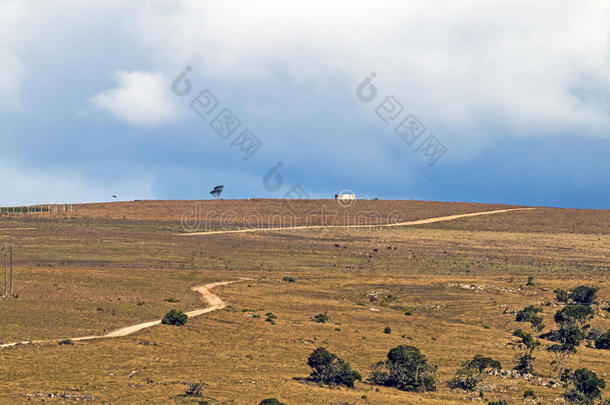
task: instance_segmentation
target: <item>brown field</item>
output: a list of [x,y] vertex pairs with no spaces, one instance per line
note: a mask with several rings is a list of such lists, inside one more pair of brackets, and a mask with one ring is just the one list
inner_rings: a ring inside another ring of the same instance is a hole
[[[345,210],[332,201],[237,200],[233,201],[154,201],[79,205],[67,212],[20,214],[0,217],[0,240],[15,244],[15,291],[20,298],[0,301],[0,343],[34,339],[66,338],[107,332],[128,325],[161,318],[171,307],[185,311],[202,307],[200,296],[189,287],[213,281],[224,281],[247,277],[254,279],[213,289],[229,307],[190,320],[184,327],[162,325],[124,337],[63,345],[36,344],[0,349],[0,403],[69,403],[92,396],[92,403],[120,404],[161,403],[258,404],[263,398],[275,397],[287,404],[468,404],[480,394],[449,390],[446,383],[462,362],[479,353],[501,360],[504,369],[512,369],[519,354],[512,331],[529,325],[515,322],[512,312],[531,304],[552,303],[544,307],[545,331],[553,327],[554,289],[588,284],[601,287],[594,326],[610,329],[610,313],[602,310],[610,296],[610,211],[543,208],[459,219],[414,227],[283,230],[254,233],[181,236],[183,213],[198,206],[203,218],[210,218],[209,229],[237,229],[254,225],[246,219],[249,209],[258,214],[256,225],[267,227],[278,225],[274,212],[291,213],[295,225],[346,224],[396,221],[395,211],[404,221],[513,207],[500,205],[406,201],[360,201]],[[354,389],[324,387],[302,381],[310,372],[306,356],[320,345],[344,358],[367,379],[371,363],[383,359],[389,349],[400,344],[416,345],[438,369],[438,391],[419,395],[358,382]],[[510,404],[522,403],[523,391],[532,388],[540,404],[553,403],[565,389],[539,385],[553,379],[549,354],[541,348],[534,353],[536,373],[532,381],[491,376],[486,379],[485,401],[504,399]],[[604,396],[610,396],[610,352],[582,346],[568,364],[572,368],[588,367],[608,382]],[[184,397],[185,381],[205,383],[202,398]],[[312,323],[312,315],[327,311],[331,323]],[[267,311],[277,316],[275,325],[264,321]],[[223,212],[235,211],[232,221],[220,220]],[[381,292],[382,299],[370,302],[371,292]],[[534,277],[535,286],[525,286],[528,276]],[[295,277],[295,282],[282,281],[285,276]],[[391,334],[382,333],[386,325],[392,328]],[[326,218],[315,212],[328,209]],[[52,399],[41,393],[55,393]]]

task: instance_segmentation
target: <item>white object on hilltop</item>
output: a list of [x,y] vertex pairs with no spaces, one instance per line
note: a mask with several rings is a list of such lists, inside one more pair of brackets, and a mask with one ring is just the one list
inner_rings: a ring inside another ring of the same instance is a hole
[[356,198],[354,193],[341,193],[339,194],[335,194],[335,199],[340,200],[355,200]]

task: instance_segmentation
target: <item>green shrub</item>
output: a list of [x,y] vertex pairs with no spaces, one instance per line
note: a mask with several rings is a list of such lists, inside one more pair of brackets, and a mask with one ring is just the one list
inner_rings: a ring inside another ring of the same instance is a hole
[[391,333],[391,329],[388,325],[387,327],[385,327],[383,332],[386,334],[390,334]]
[[335,354],[328,352],[324,347],[319,347],[311,353],[308,359],[308,365],[312,368],[312,372],[309,377],[314,381],[329,385],[342,385],[350,388],[354,388],[354,381],[363,379],[360,374],[352,370],[349,364]]
[[387,355],[387,360],[378,362],[372,365],[372,373],[369,381],[375,384],[398,388],[398,390],[423,392],[436,390],[436,367],[428,365],[425,357],[417,347],[405,345],[401,345],[391,349]]
[[608,331],[597,338],[594,343],[596,348],[599,349],[605,349],[610,350],[610,328]]
[[257,405],[283,405],[285,404],[281,402],[275,398],[268,398],[263,400]]
[[598,377],[593,371],[583,368],[582,368],[575,371],[571,381],[571,386],[564,395],[567,401],[582,404],[592,404],[601,397],[601,389],[605,388],[606,384],[604,380]]
[[500,400],[498,401],[492,401],[488,402],[488,405],[508,405],[508,403],[504,400]]
[[165,302],[173,303],[177,303],[181,301],[179,300],[171,297],[169,298],[164,299]]
[[163,318],[161,323],[165,325],[169,325],[182,326],[186,324],[188,316],[182,312],[175,309],[171,309]]
[[294,277],[288,276],[284,277],[283,276],[283,281],[286,282],[294,282],[296,281]]
[[518,322],[530,322],[533,327],[539,330],[543,329],[542,328],[542,322],[543,318],[537,314],[542,311],[542,308],[537,307],[530,305],[521,310],[517,312],[515,320]]
[[594,311],[590,306],[582,304],[576,305],[568,305],[563,308],[555,313],[554,318],[555,322],[561,325],[573,325],[578,324],[580,328],[587,328],[587,322],[592,319],[594,315]]
[[580,304],[591,305],[595,301],[599,287],[592,287],[583,285],[571,290],[569,294],[569,298],[575,303]]
[[326,312],[324,313],[320,313],[314,316],[314,318],[313,318],[315,322],[323,323],[330,322],[330,318],[327,314]]
[[529,389],[528,389],[524,391],[523,395],[523,399],[532,398],[532,399],[536,399],[536,396],[533,390]]
[[201,397],[204,386],[201,382],[197,382],[195,383],[187,383],[187,388],[185,391],[185,395],[188,396]]
[[556,300],[561,303],[567,303],[569,299],[569,294],[566,290],[560,289],[555,289],[554,292],[556,296]]
[[473,359],[465,363],[462,368],[457,370],[455,377],[448,384],[450,388],[458,388],[471,391],[475,389],[478,384],[483,380],[486,374],[493,370],[499,370],[502,366],[497,360],[477,354],[473,358]]

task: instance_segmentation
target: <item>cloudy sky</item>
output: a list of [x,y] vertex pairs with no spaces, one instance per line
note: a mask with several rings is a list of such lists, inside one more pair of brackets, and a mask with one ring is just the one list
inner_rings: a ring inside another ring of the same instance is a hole
[[306,196],[326,198],[343,189],[351,189],[360,197],[493,202],[610,209],[610,3],[606,1],[372,1],[124,1],[0,0],[0,167],[3,185],[0,204],[107,201],[116,193],[120,199],[206,199],[214,185],[225,184],[225,198]]

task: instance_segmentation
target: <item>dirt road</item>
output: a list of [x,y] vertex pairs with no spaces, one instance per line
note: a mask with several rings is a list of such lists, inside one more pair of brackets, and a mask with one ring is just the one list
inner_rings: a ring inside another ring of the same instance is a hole
[[233,230],[227,230],[200,232],[180,233],[175,235],[182,236],[193,236],[238,233],[243,233],[267,231],[303,230],[311,229],[332,228],[364,228],[387,227],[412,226],[453,220],[462,218],[485,215],[489,215],[513,211],[526,210],[532,210],[536,208],[515,208],[511,209],[507,209],[461,214],[403,222],[384,224],[346,225],[310,225],[283,227],[255,228]]
[[[221,309],[226,306],[223,300],[218,296],[212,293],[210,289],[218,286],[232,284],[240,281],[251,280],[248,278],[240,278],[239,280],[220,282],[216,282],[193,287],[191,289],[201,294],[203,299],[210,305],[205,308],[186,312],[186,315],[190,318]],[[116,330],[104,335],[95,335],[71,338],[66,338],[72,341],[82,341],[107,338],[126,336],[147,328],[149,328],[160,324],[162,320],[158,320],[142,323],[126,327]],[[65,339],[58,339],[40,340],[17,342],[4,344],[0,344],[0,348],[10,347],[24,344],[41,343],[56,343]]]

